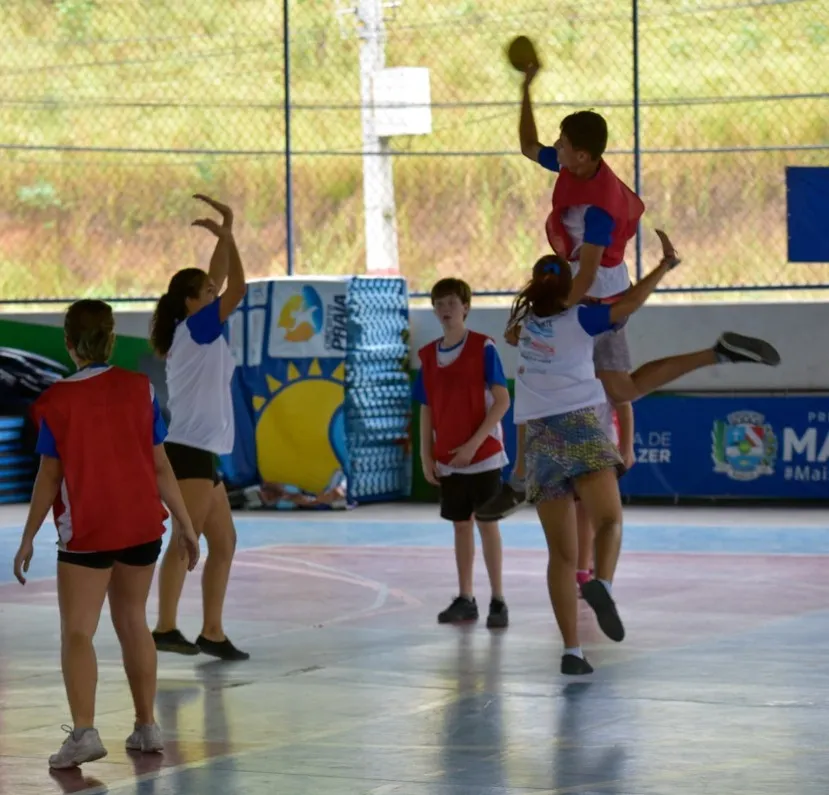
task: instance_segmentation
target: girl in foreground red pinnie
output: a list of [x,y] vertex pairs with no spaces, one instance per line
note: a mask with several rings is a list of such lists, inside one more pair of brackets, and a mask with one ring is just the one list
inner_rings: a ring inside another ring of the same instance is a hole
[[112,307],[99,300],[81,300],[71,306],[65,316],[64,329],[67,350],[78,368],[75,374],[53,385],[38,398],[33,411],[39,427],[37,448],[41,461],[19,550],[14,561],[14,574],[23,586],[34,553],[33,542],[52,507],[58,538],[57,590],[61,624],[61,664],[73,723],[62,746],[49,760],[50,768],[72,768],[108,755],[95,726],[97,662],[93,643],[104,601],[108,596],[112,621],[121,646],[124,666],[135,706],[135,725],[126,742],[127,750],[150,753],[163,751],[163,740],[153,712],[156,689],[157,652],[146,620],[146,604],[165,529],[166,503],[178,523],[172,540],[192,571],[199,558],[198,542],[163,446],[167,431],[148,377],[108,365],[115,339]]

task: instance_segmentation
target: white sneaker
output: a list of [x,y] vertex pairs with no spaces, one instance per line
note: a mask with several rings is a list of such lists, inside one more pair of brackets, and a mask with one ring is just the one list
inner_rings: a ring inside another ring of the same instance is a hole
[[156,723],[147,725],[136,725],[134,731],[126,740],[126,749],[130,751],[136,751],[144,753],[158,753],[163,751],[164,744],[160,728]]
[[80,737],[76,739],[74,731],[68,726],[61,727],[67,732],[67,736],[59,751],[51,756],[49,760],[50,769],[67,769],[77,767],[83,764],[101,759],[107,756],[107,751],[103,745],[97,729],[92,728],[86,729]]

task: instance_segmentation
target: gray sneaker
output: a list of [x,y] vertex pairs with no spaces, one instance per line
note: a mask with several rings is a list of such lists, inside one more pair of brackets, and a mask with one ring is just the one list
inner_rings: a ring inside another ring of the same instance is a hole
[[162,752],[164,748],[164,744],[160,727],[154,723],[147,725],[140,725],[136,724],[133,732],[126,740],[126,749],[130,751],[135,751],[143,753],[158,753]]
[[86,729],[77,740],[74,732],[68,725],[61,727],[67,732],[67,736],[59,751],[51,756],[49,760],[50,769],[70,769],[91,762],[99,760],[107,756],[107,751],[104,747],[98,732],[93,728]]

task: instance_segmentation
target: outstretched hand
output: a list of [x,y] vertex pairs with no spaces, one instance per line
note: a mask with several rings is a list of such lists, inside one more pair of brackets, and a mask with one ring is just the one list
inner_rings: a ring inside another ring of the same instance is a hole
[[217,201],[209,196],[202,194],[194,194],[192,198],[206,203],[219,213],[222,217],[223,226],[229,229],[232,228],[234,218],[232,209],[228,206]]
[[192,226],[198,226],[207,229],[217,237],[226,237],[232,235],[233,213],[230,207],[219,202],[206,195],[200,194],[196,194],[192,197],[206,203],[218,212],[222,217],[222,225],[210,218],[200,218],[192,222]]
[[231,231],[227,228],[218,224],[215,220],[208,218],[201,218],[192,222],[192,226],[202,227],[207,229],[211,232],[218,238],[226,238],[231,235]]
[[657,229],[655,231],[660,241],[662,248],[662,259],[660,264],[667,264],[669,271],[681,263],[676,250],[666,233],[663,230]]

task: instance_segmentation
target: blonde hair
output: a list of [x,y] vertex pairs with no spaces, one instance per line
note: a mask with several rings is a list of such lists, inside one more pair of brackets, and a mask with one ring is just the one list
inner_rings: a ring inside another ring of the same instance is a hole
[[79,359],[91,363],[106,363],[111,356],[115,340],[115,323],[112,307],[103,301],[92,299],[83,299],[72,304],[65,314],[64,331],[67,344],[72,348]]

